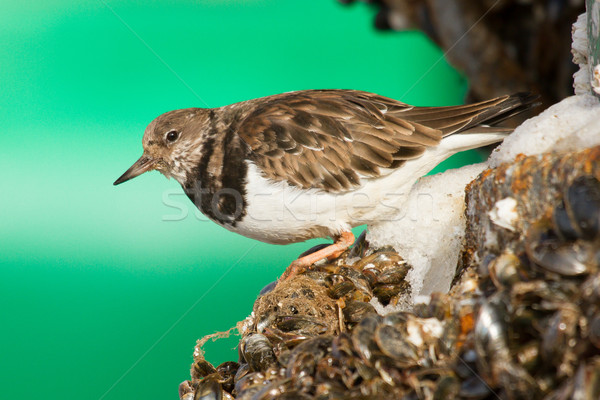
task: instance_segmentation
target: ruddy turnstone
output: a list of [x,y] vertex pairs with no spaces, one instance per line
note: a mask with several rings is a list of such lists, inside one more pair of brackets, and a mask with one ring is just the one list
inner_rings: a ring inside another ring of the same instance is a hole
[[143,154],[114,184],[120,184],[150,170],[157,170],[167,177],[173,177],[179,182],[190,199],[209,218],[229,230],[267,243],[284,244],[320,237],[333,237],[332,245],[294,261],[289,271],[293,274],[321,259],[337,257],[353,243],[352,227],[384,220],[398,212],[398,196],[407,193],[418,178],[455,153],[501,141],[512,130],[492,127],[497,123],[532,106],[537,97],[522,93],[504,96],[473,104],[443,107],[417,107],[375,94],[352,90],[304,90],[255,99],[213,109],[189,108],[166,112],[150,123],[143,136]]

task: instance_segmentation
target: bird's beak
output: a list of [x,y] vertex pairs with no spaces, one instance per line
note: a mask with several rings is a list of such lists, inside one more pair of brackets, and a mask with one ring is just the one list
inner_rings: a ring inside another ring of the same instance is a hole
[[134,178],[146,172],[154,169],[156,163],[154,159],[144,154],[122,175],[114,182],[114,185],[118,185],[124,182]]

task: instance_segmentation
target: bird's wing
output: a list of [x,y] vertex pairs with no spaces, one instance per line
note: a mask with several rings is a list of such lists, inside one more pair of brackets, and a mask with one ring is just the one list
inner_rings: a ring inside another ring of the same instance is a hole
[[428,146],[435,146],[447,135],[480,123],[489,108],[505,101],[508,96],[481,103],[462,106],[440,107],[414,107],[383,96],[359,91],[343,90],[308,90],[267,97],[254,102],[250,111],[237,127],[238,134],[251,150],[251,159],[268,178],[289,183],[302,188],[317,188],[332,192],[343,192],[359,186],[361,177],[375,177],[381,175],[383,169],[397,168],[407,160],[420,157]]

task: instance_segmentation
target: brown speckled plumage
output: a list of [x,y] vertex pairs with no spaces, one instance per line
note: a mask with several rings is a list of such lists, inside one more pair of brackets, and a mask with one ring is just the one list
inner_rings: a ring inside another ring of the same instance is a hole
[[335,192],[348,190],[359,185],[359,175],[372,177],[381,175],[381,168],[397,168],[407,160],[419,157],[427,147],[437,145],[443,137],[481,124],[498,116],[515,111],[533,99],[525,95],[505,96],[475,104],[445,107],[414,107],[395,100],[367,92],[348,90],[308,90],[277,95],[239,103],[245,117],[239,122],[234,121],[231,127],[251,149],[249,158],[258,165],[269,179],[282,180],[303,188],[317,188]]

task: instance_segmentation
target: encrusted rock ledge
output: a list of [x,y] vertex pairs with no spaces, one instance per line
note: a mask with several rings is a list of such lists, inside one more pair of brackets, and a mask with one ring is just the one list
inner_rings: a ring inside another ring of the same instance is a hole
[[[503,164],[496,168],[486,170],[466,188],[466,217],[465,244],[462,257],[463,267],[473,267],[479,265],[488,257],[508,251],[518,254],[525,251],[526,245],[525,237],[528,232],[532,236],[534,225],[540,221],[552,220],[573,218],[588,219],[579,221],[584,224],[597,225],[598,221],[593,221],[595,201],[600,201],[591,197],[595,195],[592,182],[589,189],[577,186],[582,195],[589,199],[570,199],[576,202],[565,209],[564,198],[569,189],[578,178],[585,177],[600,179],[600,145],[592,148],[563,154],[549,153],[529,157],[519,156],[514,163]],[[554,209],[564,210],[564,215],[555,215]],[[581,211],[574,209],[578,207],[589,207]],[[588,206],[585,201],[591,202]]]

